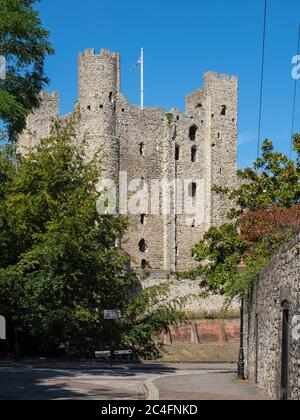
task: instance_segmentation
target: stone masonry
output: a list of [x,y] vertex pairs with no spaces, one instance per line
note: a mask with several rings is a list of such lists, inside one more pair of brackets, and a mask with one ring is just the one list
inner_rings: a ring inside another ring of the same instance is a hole
[[250,379],[257,383],[264,392],[267,398],[272,400],[285,399],[300,400],[300,234],[293,241],[283,247],[270,264],[260,275],[251,292],[248,312],[245,317],[246,327],[245,343],[247,368]]
[[[179,199],[172,198],[170,214],[139,214],[131,215],[131,226],[122,242],[122,246],[132,258],[132,264],[135,269],[146,268],[148,272],[162,273],[157,277],[164,278],[170,273],[191,268],[194,263],[191,252],[192,246],[201,239],[209,227],[222,224],[225,220],[230,203],[211,191],[214,184],[232,187],[236,181],[237,111],[237,78],[224,75],[218,76],[212,72],[204,74],[204,87],[187,96],[185,113],[175,109],[168,113],[160,108],[147,108],[143,110],[130,104],[120,90],[120,54],[103,49],[98,56],[92,48],[79,55],[78,61],[79,79],[79,98],[74,110],[78,112],[79,116],[77,131],[79,140],[87,133],[89,140],[89,152],[92,154],[101,147],[105,156],[104,175],[118,182],[120,172],[126,173],[128,182],[138,179],[143,187],[150,184],[151,180],[191,180],[190,191],[193,187],[193,180],[203,180],[204,190],[203,202],[204,218],[200,224],[195,224],[192,218],[189,222],[184,214],[175,214]],[[27,127],[19,140],[20,149],[31,147],[43,138],[48,136],[53,119],[65,120],[72,117],[73,113],[59,118],[58,94],[43,92],[40,108],[28,117]]]

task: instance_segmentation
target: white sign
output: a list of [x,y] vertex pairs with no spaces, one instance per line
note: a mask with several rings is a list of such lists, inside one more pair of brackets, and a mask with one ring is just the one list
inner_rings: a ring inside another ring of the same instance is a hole
[[130,350],[121,350],[120,351],[116,351],[115,350],[114,355],[131,355],[133,352]]
[[2,316],[0,316],[0,339],[2,340],[6,340],[6,321],[4,317]]
[[106,358],[111,356],[111,352],[109,351],[99,351],[95,352],[95,357],[98,358]]
[[121,314],[119,310],[105,310],[104,313],[104,320],[117,320],[119,318]]

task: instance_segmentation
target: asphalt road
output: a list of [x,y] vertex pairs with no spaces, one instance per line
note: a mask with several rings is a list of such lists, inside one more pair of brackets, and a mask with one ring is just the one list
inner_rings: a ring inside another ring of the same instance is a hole
[[122,365],[111,368],[107,366],[74,364],[67,366],[51,364],[19,366],[11,365],[0,367],[0,400],[101,400],[143,400],[148,398],[158,400],[252,400],[263,399],[256,389],[248,383],[236,381],[236,376],[233,365],[204,365],[200,364],[186,365],[163,365],[159,364],[135,365]]

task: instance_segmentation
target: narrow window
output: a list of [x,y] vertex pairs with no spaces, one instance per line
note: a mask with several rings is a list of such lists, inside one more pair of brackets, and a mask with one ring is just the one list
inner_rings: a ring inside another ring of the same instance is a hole
[[142,225],[146,225],[147,221],[147,216],[144,214],[142,214],[141,217],[141,223]]
[[102,109],[103,109],[103,104],[101,104],[99,108]]
[[225,116],[226,114],[227,109],[226,105],[224,105],[222,106],[221,115]]
[[123,114],[125,111],[125,109],[123,107],[122,110]]
[[280,399],[284,401],[289,399],[289,384],[290,380],[289,373],[290,345],[290,337],[289,333],[290,325],[290,312],[289,305],[288,301],[283,301],[282,306],[282,342],[281,347],[282,345],[281,356],[281,397]]
[[191,141],[195,141],[196,139],[198,128],[196,125],[192,125],[190,128],[189,133],[189,137]]
[[196,107],[196,109],[201,109],[202,108],[202,104],[200,103],[198,103]]
[[189,186],[189,193],[190,197],[195,198],[197,193],[197,184],[195,183],[191,183]]
[[146,243],[144,239],[142,239],[139,243],[139,250],[141,253],[145,253],[147,250],[147,248]]
[[197,149],[194,145],[191,149],[191,160],[194,164],[196,162],[197,156]]
[[112,102],[113,93],[111,91],[109,94],[109,101]]
[[177,145],[175,147],[175,160],[178,161],[179,161],[180,157],[180,147],[181,146]]
[[142,143],[144,142],[140,143],[139,147],[140,155],[141,156],[145,157],[143,156],[145,156],[145,152],[144,143]]
[[194,229],[196,228],[196,221],[197,220],[193,219],[192,223],[192,227],[191,225],[192,229]]
[[148,266],[148,264],[146,260],[144,258],[141,263],[141,267],[143,270],[147,268]]
[[87,107],[88,112],[89,111],[91,110],[91,106],[89,104]]

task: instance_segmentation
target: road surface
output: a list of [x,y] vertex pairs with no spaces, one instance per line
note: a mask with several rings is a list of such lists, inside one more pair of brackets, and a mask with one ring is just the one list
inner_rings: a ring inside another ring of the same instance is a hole
[[119,365],[112,368],[104,365],[93,365],[78,363],[57,363],[49,362],[45,363],[23,365],[3,364],[0,368],[0,400],[117,400],[143,400],[147,399],[160,400],[254,400],[264,399],[257,389],[247,382],[237,381],[233,365],[171,364],[167,365],[157,364],[149,364]]

